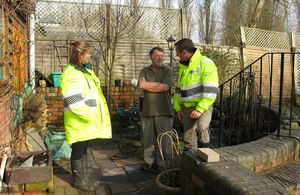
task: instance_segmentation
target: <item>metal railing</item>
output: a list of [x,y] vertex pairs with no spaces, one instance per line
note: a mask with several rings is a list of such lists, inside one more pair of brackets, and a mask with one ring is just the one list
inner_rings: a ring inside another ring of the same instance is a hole
[[[295,85],[298,85],[298,80],[295,84],[295,74],[299,74],[295,68],[295,64],[299,64],[299,59],[297,63],[297,57],[300,57],[299,53],[266,53],[234,76],[230,79],[219,86],[219,92],[217,100],[214,107],[213,118],[214,120],[214,113],[217,113],[217,120],[219,120],[219,147],[223,144],[227,146],[239,144],[255,140],[265,135],[274,134],[278,137],[282,136],[281,133],[281,123],[283,114],[288,115],[291,122],[293,108],[296,104],[295,91]],[[291,124],[290,122],[289,136],[291,136]]]

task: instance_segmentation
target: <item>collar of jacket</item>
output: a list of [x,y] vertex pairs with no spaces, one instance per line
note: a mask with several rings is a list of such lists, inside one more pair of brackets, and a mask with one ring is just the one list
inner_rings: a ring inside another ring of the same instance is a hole
[[72,64],[75,68],[76,69],[83,72],[88,74],[91,75],[85,68],[83,69],[80,68],[76,65]]
[[197,50],[199,49],[195,48],[194,49],[194,54],[191,56],[192,57],[186,61],[179,61],[180,64],[187,66],[189,65],[190,60],[194,55]]
[[[195,48],[195,51],[191,58],[187,61],[186,61],[182,63],[180,60],[179,65],[181,68],[186,68],[191,64],[193,64],[196,59],[197,61],[200,56],[201,58],[201,54],[199,49]],[[189,62],[188,63],[187,66],[185,62]]]

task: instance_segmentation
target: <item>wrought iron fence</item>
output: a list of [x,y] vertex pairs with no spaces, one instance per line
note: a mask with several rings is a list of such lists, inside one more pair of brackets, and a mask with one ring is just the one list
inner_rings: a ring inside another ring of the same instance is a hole
[[[214,110],[220,123],[219,130],[219,147],[221,144],[230,145],[234,145],[252,141],[266,134],[274,134],[278,137],[285,136],[282,132],[281,124],[283,112],[288,112],[290,122],[293,116],[293,108],[296,104],[295,91],[295,84],[294,78],[296,63],[297,65],[296,57],[300,53],[266,53],[220,86],[218,99],[215,104]],[[291,136],[291,122],[288,135]],[[269,64],[267,69],[263,64]],[[286,66],[289,61],[290,66]],[[277,69],[280,71],[273,71]]]

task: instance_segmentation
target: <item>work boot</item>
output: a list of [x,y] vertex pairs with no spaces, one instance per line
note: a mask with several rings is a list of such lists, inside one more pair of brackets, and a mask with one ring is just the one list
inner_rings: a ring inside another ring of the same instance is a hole
[[207,143],[197,142],[198,144],[198,148],[209,148],[210,144],[210,142]]
[[94,187],[97,187],[100,183],[100,181],[98,181],[92,182],[89,178],[88,167],[87,158],[87,154],[86,154],[84,155],[83,156],[83,175],[87,183],[92,183]]
[[[82,191],[86,191],[86,192],[95,190],[94,189],[93,184],[90,182],[86,176],[84,176],[84,172],[83,159],[76,160],[72,160],[71,158],[71,167],[73,175],[74,181],[74,187]],[[85,168],[85,172],[86,174],[86,170]]]

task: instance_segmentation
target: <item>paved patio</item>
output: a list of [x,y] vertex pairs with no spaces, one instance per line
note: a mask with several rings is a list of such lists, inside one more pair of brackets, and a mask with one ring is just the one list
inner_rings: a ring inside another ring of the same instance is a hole
[[103,140],[97,139],[91,141],[88,151],[88,158],[89,178],[94,181],[98,181],[102,182],[97,187],[94,192],[83,192],[72,187],[73,180],[71,170],[70,159],[59,160],[53,162],[53,173],[54,177],[53,182],[55,195],[60,195],[93,194],[100,195],[112,194],[127,195],[132,194],[141,195],[160,194],[159,189],[155,182],[155,179],[158,173],[153,171],[145,171],[141,170],[141,166],[144,162],[140,153],[142,153],[141,146],[138,146],[134,143],[127,142],[125,141],[121,150],[118,148],[117,143],[113,142],[113,140]]

